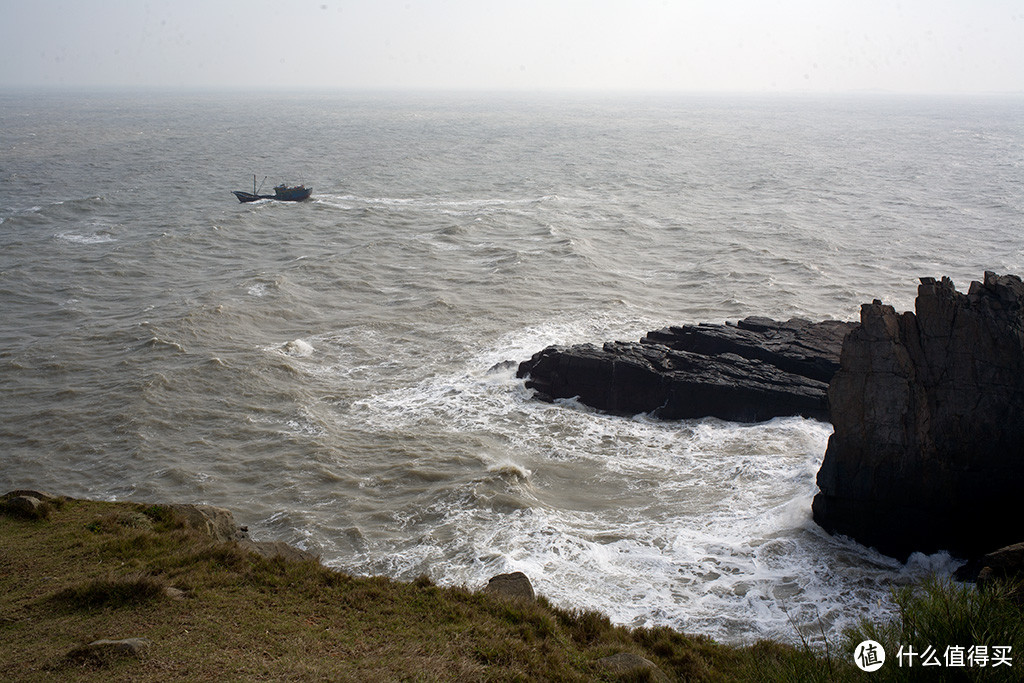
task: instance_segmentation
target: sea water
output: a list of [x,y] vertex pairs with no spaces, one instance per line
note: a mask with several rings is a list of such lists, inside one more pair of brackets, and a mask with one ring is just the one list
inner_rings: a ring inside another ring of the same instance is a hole
[[[494,573],[522,570],[558,606],[604,611],[618,624],[667,626],[732,642],[836,638],[861,618],[889,616],[891,588],[957,566],[949,555],[914,556],[906,565],[815,526],[809,509],[831,425],[798,417],[751,425],[709,419],[677,422],[605,415],[573,402],[539,403],[515,376],[515,364],[550,344],[631,340],[663,325],[734,320],[748,315],[856,320],[860,304],[879,298],[903,311],[912,308],[918,277],[950,275],[962,289],[985,271],[1024,273],[1024,100],[1013,98],[599,96],[542,94],[207,93],[21,92],[0,95],[0,489],[31,487],[99,499],[207,503],[231,508],[256,538],[286,540],[347,572],[479,587]],[[249,190],[258,181],[312,185],[307,202],[238,204],[230,190]]]

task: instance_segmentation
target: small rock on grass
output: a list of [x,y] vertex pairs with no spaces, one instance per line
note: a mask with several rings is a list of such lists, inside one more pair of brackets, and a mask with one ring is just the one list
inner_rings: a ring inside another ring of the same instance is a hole
[[483,592],[505,597],[535,600],[536,594],[528,577],[523,572],[513,572],[492,577],[484,588]]
[[71,663],[103,666],[109,664],[115,660],[125,658],[142,658],[152,642],[145,638],[128,638],[119,640],[101,639],[75,649],[68,653],[67,658]]
[[652,661],[638,655],[629,653],[620,653],[597,660],[597,663],[614,674],[622,675],[642,671],[647,672],[649,680],[661,682],[670,680]]
[[7,498],[2,502],[2,507],[6,512],[15,516],[27,519],[41,519],[46,518],[50,514],[51,508],[49,504],[35,497],[26,495],[19,495]]

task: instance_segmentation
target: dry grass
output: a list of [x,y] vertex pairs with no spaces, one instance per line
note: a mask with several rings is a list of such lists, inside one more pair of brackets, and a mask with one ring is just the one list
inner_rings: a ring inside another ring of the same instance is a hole
[[[663,628],[631,629],[613,626],[601,613],[561,611],[542,598],[534,602],[506,600],[462,589],[436,587],[426,578],[407,584],[382,578],[354,578],[325,568],[315,562],[265,559],[232,543],[219,543],[182,525],[167,507],[69,500],[49,506],[48,514],[32,520],[0,513],[0,680],[161,681],[286,680],[307,681],[574,681],[651,679],[651,672],[640,669],[614,675],[595,662],[602,657],[626,651],[650,659],[669,679],[703,681],[760,680],[838,679],[847,676],[848,665],[833,671],[816,654],[769,642],[738,649]],[[69,657],[69,653],[95,640],[140,637],[153,641],[144,657],[103,660]]]

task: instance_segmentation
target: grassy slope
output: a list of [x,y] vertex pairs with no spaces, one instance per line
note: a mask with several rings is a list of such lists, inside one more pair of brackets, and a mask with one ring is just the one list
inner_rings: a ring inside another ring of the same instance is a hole
[[[47,518],[30,520],[0,513],[0,680],[162,681],[283,680],[440,680],[648,680],[641,670],[616,675],[595,663],[599,658],[624,651],[651,659],[671,680],[821,680],[849,677],[851,666],[771,642],[737,649],[665,629],[629,629],[611,626],[607,618],[595,612],[569,612],[551,607],[543,598],[534,603],[433,586],[426,580],[405,584],[382,578],[353,578],[308,561],[267,560],[232,543],[219,543],[180,524],[167,509],[134,504],[65,500],[54,506]],[[101,662],[68,658],[70,651],[99,638],[145,637],[153,642],[143,658]]]

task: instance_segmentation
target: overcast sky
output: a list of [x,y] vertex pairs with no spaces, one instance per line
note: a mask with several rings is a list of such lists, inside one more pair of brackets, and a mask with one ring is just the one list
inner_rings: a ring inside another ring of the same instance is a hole
[[874,90],[915,93],[1024,92],[1024,0],[439,0],[0,0],[0,86],[134,86],[175,88],[242,87],[541,90],[571,89],[748,92],[840,92]]

